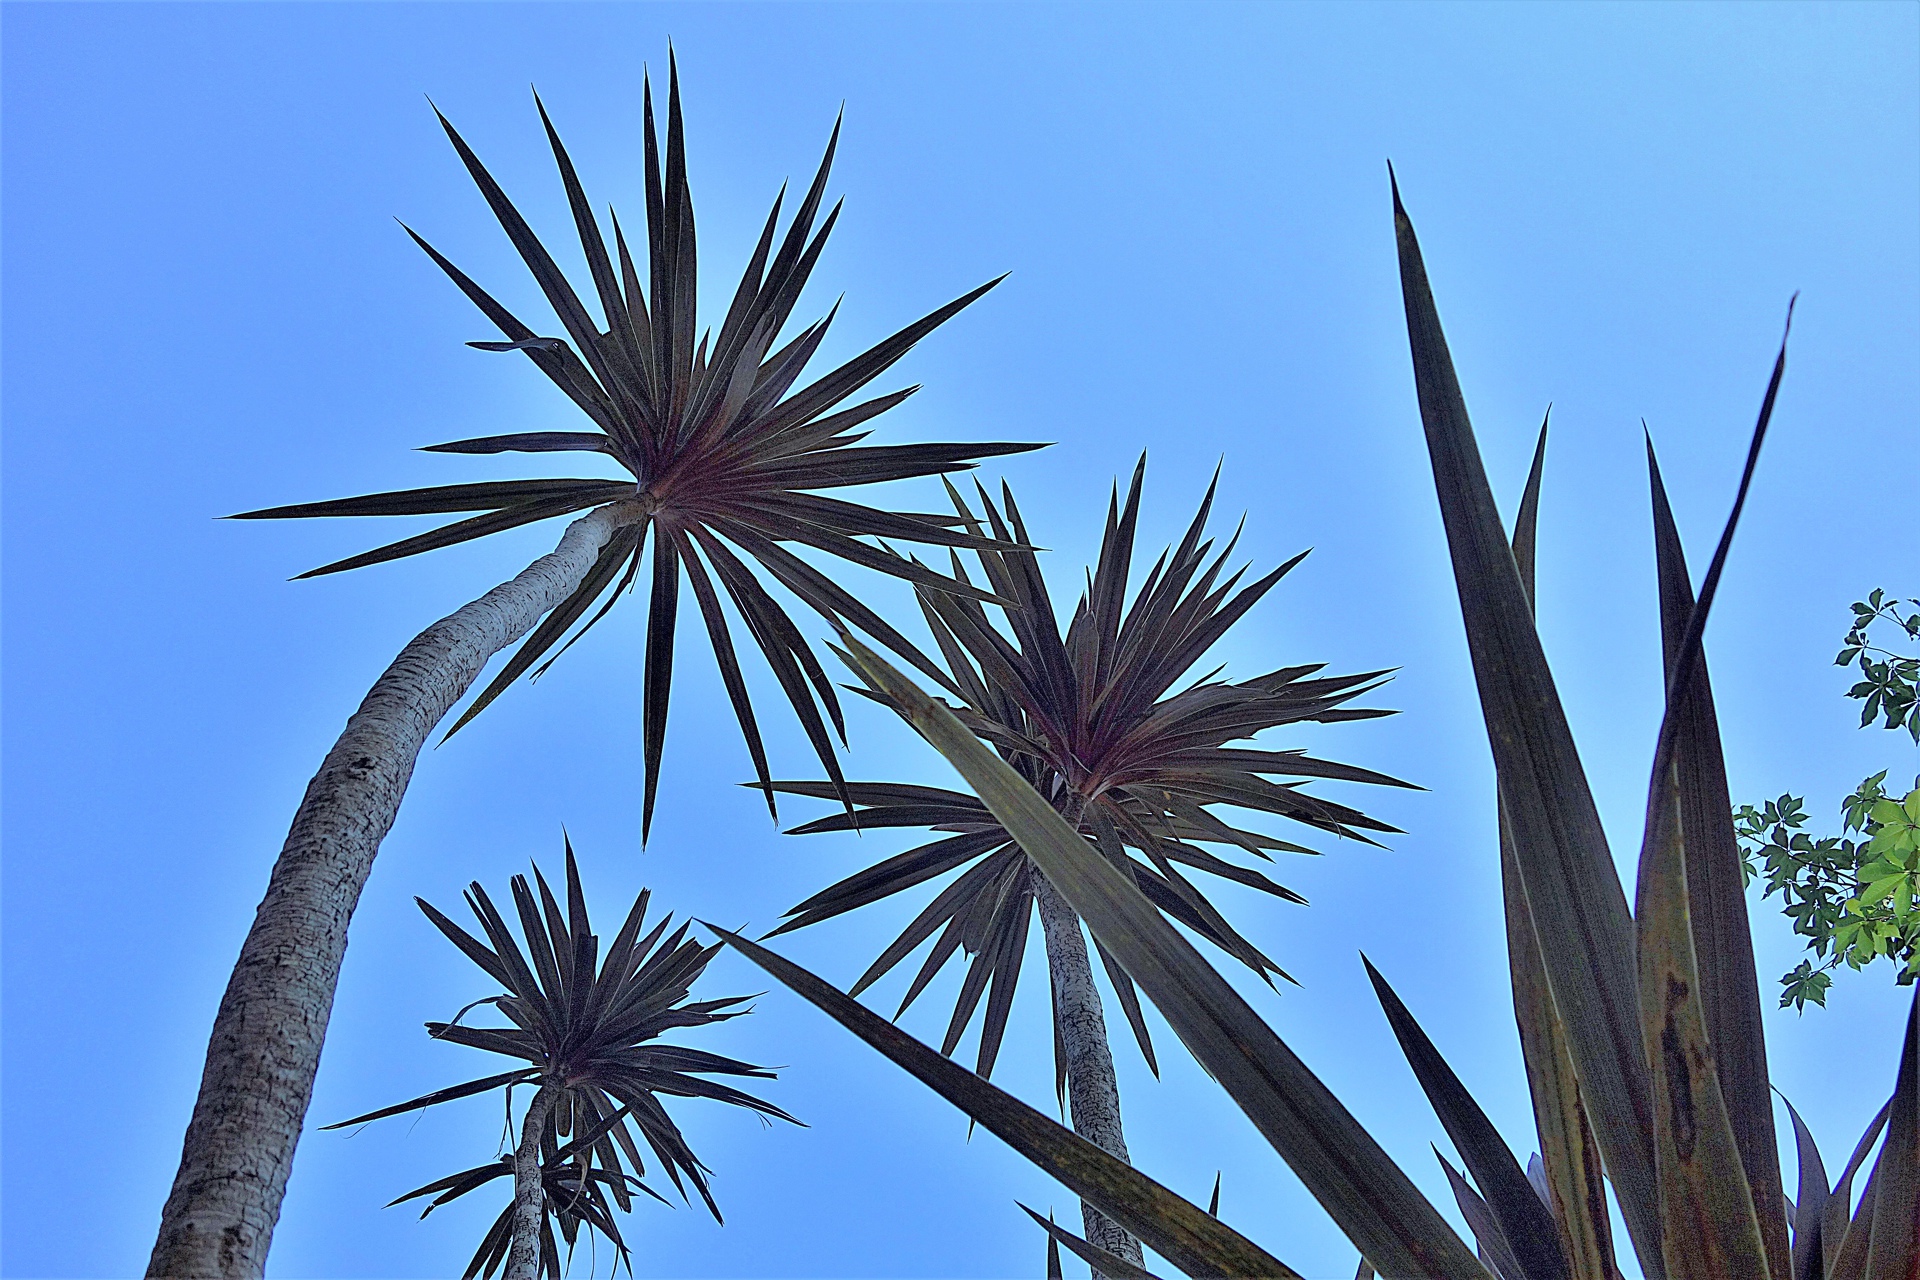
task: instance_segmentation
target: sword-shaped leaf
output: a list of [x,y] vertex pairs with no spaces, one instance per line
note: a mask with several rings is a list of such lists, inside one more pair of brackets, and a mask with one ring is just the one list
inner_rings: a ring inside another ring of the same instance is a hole
[[615,382],[602,349],[601,333],[548,251],[501,188],[455,128],[436,108],[436,117],[509,238],[534,277],[603,390],[610,390]]
[[1841,1253],[1850,1230],[1850,1215],[1853,1211],[1851,1191],[1852,1181],[1889,1119],[1893,1102],[1891,1098],[1878,1112],[1857,1144],[1841,1174],[1834,1182],[1823,1217],[1821,1234],[1827,1280],[1836,1280],[1840,1273],[1839,1264]]
[[[1552,999],[1532,916],[1521,881],[1513,834],[1502,799],[1498,806],[1499,848],[1512,999],[1536,1126],[1544,1158],[1536,1157],[1545,1200],[1559,1229],[1562,1253],[1577,1280],[1618,1280],[1601,1159],[1581,1096],[1561,1021]],[[1549,420],[1543,419],[1510,543],[1530,609],[1534,606],[1537,529]]]
[[1639,1023],[1633,924],[1579,757],[1531,617],[1530,605],[1487,481],[1415,234],[1395,186],[1393,197],[1401,276],[1416,388],[1478,689],[1523,883],[1551,987],[1599,1143],[1644,1272],[1657,1280],[1663,1273],[1652,1141],[1652,1099]]
[[1823,1280],[1824,1264],[1821,1242],[1822,1220],[1830,1193],[1827,1176],[1815,1141],[1799,1114],[1790,1102],[1786,1103],[1795,1132],[1798,1173],[1798,1182],[1792,1217],[1792,1280]]
[[1190,1275],[1293,1278],[1295,1272],[1248,1240],[1139,1171],[930,1048],[805,969],[736,934],[707,925],[727,943],[934,1090],[1085,1201],[1091,1203]]
[[[720,580],[772,670],[832,783],[844,788],[844,778],[830,738],[806,679],[819,671],[818,663],[795,625],[737,557],[709,531],[697,526],[689,530]],[[824,678],[817,679],[814,688],[824,685]],[[829,701],[829,709],[837,713],[837,706]]]
[[732,640],[728,623],[710,577],[697,551],[685,535],[676,530],[672,533],[707,630],[709,641],[771,815],[777,822],[777,812],[764,745]]
[[641,448],[644,442],[635,438],[631,422],[625,421],[591,372],[564,340],[538,335],[404,222],[399,225],[474,304],[510,338],[504,343],[469,342],[465,345],[482,350],[522,352],[602,430],[617,441],[622,455]]
[[[1563,1280],[1571,1275],[1554,1219],[1529,1182],[1525,1172],[1489,1120],[1382,975],[1363,954],[1363,964],[1398,1041],[1423,1090],[1476,1185],[1502,1250],[1509,1254],[1516,1266],[1500,1270],[1514,1280]],[[1489,1243],[1476,1226],[1483,1248]]]
[[1872,1212],[1866,1267],[1870,1280],[1911,1280],[1920,1275],[1920,992],[1916,992],[1909,1014],[1895,1092],[1890,1105],[1887,1136],[1869,1183],[1873,1189]]
[[655,802],[669,706],[679,588],[681,574],[677,542],[670,534],[656,539],[653,561],[653,579],[644,664],[643,709],[644,764],[645,772],[642,827],[644,845],[649,831]]
[[437,549],[596,505],[605,499],[605,493],[579,495],[521,504],[461,521],[295,575],[295,580],[307,579],[394,560]]
[[536,1068],[523,1068],[433,1091],[414,1099],[321,1127],[323,1131],[356,1125],[488,1091],[510,1084],[532,1080],[538,1073]]
[[[1786,354],[1784,337],[1756,423],[1735,501],[1693,606],[1672,652],[1666,709],[1654,755],[1636,896],[1636,921],[1642,1023],[1655,1109],[1653,1129],[1666,1269],[1672,1279],[1770,1275],[1771,1262],[1713,1056],[1690,911],[1689,847],[1679,757],[1692,751],[1697,761],[1709,762],[1713,751],[1697,741],[1702,721],[1689,713],[1691,691],[1706,672],[1701,640],[1776,402]],[[1704,767],[1691,781],[1702,792],[1691,800],[1698,809],[1713,792]],[[1701,814],[1703,841],[1711,843],[1713,824],[1725,816]],[[1758,1032],[1730,1016],[1728,1027],[1736,1035]],[[1777,1154],[1757,1156],[1777,1174]],[[1666,578],[1685,573],[1670,561]],[[1783,1213],[1776,1198],[1768,1211]]]
[[626,525],[614,535],[576,589],[537,626],[498,673],[446,731],[443,742],[474,718],[547,652],[554,647],[625,565],[637,564],[649,525],[644,524]]
[[1527,1275],[1514,1255],[1507,1238],[1486,1202],[1435,1147],[1434,1153],[1447,1178],[1457,1206],[1475,1238],[1482,1263],[1502,1280],[1527,1280]]
[[594,285],[602,305],[609,340],[604,349],[614,376],[614,389],[631,397],[637,385],[634,353],[618,341],[629,333],[630,324],[616,273],[595,216],[580,183],[572,161],[536,91],[535,104],[559,171]]
[[1643,1016],[1656,1111],[1654,1128],[1664,1257],[1668,1280],[1728,1280],[1769,1275],[1765,1247],[1716,1074],[1699,1001],[1699,984],[1687,912],[1685,855],[1676,783],[1670,770],[1653,781],[1665,798],[1652,804],[1654,821],[1642,850],[1636,916],[1640,939]]
[[599,432],[530,432],[481,437],[422,447],[421,451],[466,454],[495,454],[504,452],[611,451],[607,437]]
[[1868,1280],[1867,1271],[1873,1213],[1877,1187],[1875,1179],[1870,1175],[1844,1234],[1828,1280]]
[[761,480],[779,480],[787,490],[805,490],[842,487],[946,473],[972,465],[979,458],[1017,454],[1047,447],[1040,443],[983,443],[959,445],[937,444],[850,448],[775,460],[754,469]]
[[1063,1244],[1078,1257],[1089,1264],[1095,1274],[1114,1280],[1160,1280],[1153,1273],[1061,1228],[1050,1218],[1043,1218],[1025,1204],[1018,1204],[1020,1208],[1048,1233],[1051,1245]]
[[[1700,1006],[1717,1074],[1773,1275],[1785,1277],[1792,1265],[1768,1078],[1759,990],[1746,908],[1744,866],[1731,820],[1732,810],[1710,680],[1703,657],[1670,713],[1677,718],[1675,760],[1680,823],[1684,839],[1689,918],[1700,985]],[[1695,603],[1684,554],[1649,437],[1647,443],[1666,673],[1669,680]]]
[[1001,283],[1007,277],[1003,274],[943,305],[865,351],[815,383],[781,403],[756,430],[769,435],[807,423],[857,391],[903,357],[918,341]]
[[263,509],[235,514],[228,519],[264,519],[435,514],[463,511],[492,511],[538,502],[584,499],[580,506],[612,501],[633,494],[632,483],[588,478],[564,478],[451,485],[368,495],[360,497]]

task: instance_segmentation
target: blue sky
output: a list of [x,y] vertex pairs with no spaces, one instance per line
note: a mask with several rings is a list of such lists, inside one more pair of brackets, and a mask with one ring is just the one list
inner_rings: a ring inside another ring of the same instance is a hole
[[[1408,373],[1384,170],[1391,157],[1418,228],[1496,490],[1511,505],[1547,403],[1556,421],[1542,516],[1540,624],[1616,850],[1631,858],[1660,696],[1641,418],[1650,425],[1697,572],[1723,519],[1790,294],[1802,293],[1785,391],[1708,642],[1736,798],[1803,793],[1822,823],[1863,774],[1920,772],[1906,739],[1858,731],[1832,658],[1851,601],[1877,585],[1917,595],[1911,480],[1920,389],[1920,9],[1912,5],[1206,6],[7,5],[4,23],[5,1275],[131,1276],[143,1265],[196,1085],[212,1011],[299,794],[347,713],[406,638],[551,546],[556,525],[313,583],[289,575],[399,534],[361,524],[218,524],[209,517],[259,506],[508,474],[523,461],[418,455],[418,444],[575,422],[527,364],[465,349],[493,332],[392,223],[401,216],[513,304],[536,294],[430,116],[430,94],[559,245],[565,213],[526,86],[538,85],[594,196],[639,215],[640,69],[679,49],[708,289],[728,289],[779,181],[808,174],[843,101],[847,120],[834,186],[848,206],[802,312],[846,298],[826,359],[845,355],[992,275],[1011,279],[912,353],[886,385],[926,384],[882,438],[1057,441],[1004,465],[1064,587],[1094,547],[1109,480],[1148,450],[1147,535],[1172,537],[1222,457],[1221,526],[1247,513],[1243,550],[1256,567],[1315,550],[1219,651],[1233,673],[1304,661],[1400,670],[1378,701],[1405,714],[1281,738],[1430,788],[1352,800],[1406,829],[1390,852],[1341,847],[1279,869],[1310,909],[1221,893],[1228,913],[1304,985],[1250,998],[1434,1197],[1446,1196],[1427,1143],[1443,1140],[1366,987],[1357,950],[1379,963],[1523,1153],[1532,1137],[1504,983],[1490,775]],[[639,609],[625,608],[537,685],[516,689],[422,766],[360,907],[311,1118],[317,1125],[481,1072],[477,1053],[429,1041],[419,1027],[490,990],[413,908],[557,859],[564,822],[603,916],[645,884],[673,911],[762,927],[830,880],[905,845],[885,836],[785,839],[734,784],[750,772],[702,645],[683,657],[653,845],[639,852]],[[748,1115],[679,1109],[729,1219],[644,1207],[630,1224],[640,1276],[1005,1276],[1038,1274],[1043,1244],[1014,1201],[1071,1214],[1071,1197],[811,1009],[779,991],[702,1043],[783,1069],[766,1094],[811,1126],[765,1130]],[[269,1271],[279,1277],[431,1277],[461,1266],[497,1200],[415,1217],[386,1199],[494,1152],[500,1113],[491,1099],[303,1141]],[[1355,1254],[1226,1099],[1174,1050],[1156,1082],[1125,1043],[1115,1049],[1136,1162],[1195,1198],[1224,1170],[1223,1215],[1309,1277],[1351,1275]],[[1891,1083],[1902,1001],[1882,971],[1840,980],[1826,1012],[1769,1017],[1775,1077],[1833,1152],[1845,1152]],[[845,985],[919,901],[873,909],[786,940],[785,952]],[[849,775],[942,781],[944,769],[898,726],[856,707]],[[1043,1106],[1051,1089],[1042,983],[1025,985],[996,1080]],[[1773,904],[1754,912],[1763,983],[1798,959]],[[809,771],[800,735],[769,712],[776,771]],[[757,971],[724,956],[705,991],[762,991]],[[935,995],[905,1025],[936,1039],[946,1016]],[[904,622],[906,594],[868,579],[860,589]]]

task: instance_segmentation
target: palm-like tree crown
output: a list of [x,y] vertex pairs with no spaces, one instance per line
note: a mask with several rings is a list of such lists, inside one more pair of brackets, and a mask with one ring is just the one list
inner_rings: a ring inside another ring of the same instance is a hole
[[[1218,669],[1175,693],[1174,688],[1219,638],[1303,557],[1297,556],[1248,586],[1238,586],[1245,570],[1220,578],[1234,542],[1217,552],[1203,533],[1214,495],[1211,487],[1179,545],[1158,559],[1128,605],[1126,600],[1144,470],[1142,458],[1123,504],[1113,495],[1100,554],[1063,636],[1011,490],[999,505],[979,490],[986,526],[997,540],[975,551],[1005,627],[997,627],[979,599],[933,590],[918,591],[924,614],[947,665],[939,682],[961,700],[953,709],[1107,856],[1126,869],[1161,910],[1266,976],[1285,973],[1235,930],[1177,867],[1199,869],[1301,904],[1305,899],[1261,874],[1202,847],[1227,845],[1268,861],[1272,852],[1314,850],[1228,823],[1212,807],[1252,809],[1363,842],[1394,827],[1270,777],[1333,778],[1406,787],[1385,775],[1292,752],[1226,746],[1283,723],[1358,719],[1390,713],[1343,705],[1376,687],[1383,672],[1315,678],[1321,664],[1283,668],[1239,683],[1217,680]],[[920,785],[849,782],[845,790],[860,809],[796,827],[794,834],[917,825],[952,833],[852,875],[795,907],[777,933],[816,923],[970,864],[906,929],[851,988],[856,995],[939,931],[939,937],[900,1005],[903,1012],[958,949],[972,957],[942,1048],[951,1054],[984,995],[988,1000],[977,1070],[991,1072],[1025,951],[1032,899],[1030,860],[976,797],[962,792]],[[1101,956],[1145,1057],[1155,1060],[1133,984],[1102,948]],[[774,789],[820,798],[837,794],[828,782],[777,782]],[[948,487],[963,526],[984,533],[980,518]],[[956,551],[953,576],[969,581]]]
[[667,715],[680,581],[684,567],[758,776],[769,779],[764,751],[715,580],[744,620],[832,779],[841,778],[825,720],[845,739],[835,691],[801,632],[751,569],[750,560],[816,611],[854,624],[912,662],[914,648],[868,608],[783,544],[796,543],[924,585],[966,590],[860,539],[869,536],[959,546],[976,544],[951,519],[861,506],[817,492],[970,468],[979,459],[1040,446],[999,443],[857,446],[865,423],[908,398],[915,386],[837,409],[920,340],[999,282],[991,281],[936,310],[798,391],[791,390],[827,333],[832,313],[775,347],[840,211],[837,203],[814,231],[839,133],[837,121],[818,172],[775,249],[782,188],[718,331],[697,332],[695,223],[687,179],[677,72],[671,72],[663,172],[649,85],[644,91],[648,276],[644,285],[615,216],[611,253],[567,152],[539,105],[603,315],[594,317],[516,208],[451,124],[439,117],[459,155],[565,328],[567,339],[539,335],[408,227],[408,233],[505,335],[506,341],[469,343],[487,351],[521,351],[585,413],[597,430],[498,435],[431,446],[448,453],[590,451],[607,455],[630,473],[630,480],[562,478],[460,484],[251,511],[236,519],[479,512],[483,513],[310,571],[302,578],[385,562],[603,504],[626,502],[631,515],[579,586],[534,632],[452,728],[457,730],[558,643],[603,595],[609,598],[580,631],[592,626],[640,573],[650,526],[655,532],[644,682],[645,828],[650,826]]
[[[669,934],[670,914],[642,935],[651,892],[642,890],[603,957],[590,921],[570,841],[567,848],[564,910],[536,866],[533,885],[516,875],[510,887],[524,947],[478,881],[464,895],[485,936],[478,939],[423,900],[415,899],[433,924],[507,991],[475,1002],[449,1023],[427,1022],[431,1036],[522,1060],[526,1066],[448,1087],[326,1127],[338,1129],[521,1083],[560,1091],[541,1135],[547,1218],[543,1250],[559,1273],[554,1223],[571,1247],[581,1227],[600,1232],[625,1254],[609,1202],[627,1212],[635,1190],[662,1199],[644,1181],[643,1141],[683,1199],[689,1182],[717,1220],[720,1216],[702,1165],[659,1100],[660,1096],[709,1098],[798,1124],[786,1111],[707,1076],[774,1078],[772,1070],[657,1039],[669,1030],[710,1025],[740,1015],[745,996],[690,1002],[690,988],[719,949],[688,939],[686,922]],[[392,1203],[433,1195],[426,1212],[514,1171],[511,1154],[420,1187]],[[482,1241],[466,1275],[490,1275],[507,1254],[511,1235],[511,1204]],[[512,1025],[495,1028],[461,1026],[458,1018],[479,1004],[492,1004]]]

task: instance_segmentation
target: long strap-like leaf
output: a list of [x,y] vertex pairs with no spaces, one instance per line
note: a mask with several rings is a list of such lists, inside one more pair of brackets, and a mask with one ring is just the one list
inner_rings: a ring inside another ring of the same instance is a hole
[[1544,963],[1603,1155],[1644,1272],[1655,1280],[1663,1275],[1652,1143],[1652,1106],[1639,1024],[1633,924],[1589,787],[1531,617],[1530,607],[1488,483],[1414,233],[1395,188],[1394,205],[1404,300],[1418,397],[1479,693],[1523,883],[1543,951]]
[[1160,1280],[1143,1267],[1131,1262],[1063,1229],[1049,1219],[1042,1218],[1025,1204],[1019,1204],[1020,1208],[1048,1233],[1050,1245],[1057,1249],[1058,1244],[1065,1243],[1069,1249],[1094,1269],[1094,1274],[1106,1277],[1110,1280]]
[[[1676,760],[1681,829],[1684,835],[1688,905],[1703,1017],[1720,1087],[1751,1193],[1771,1273],[1778,1278],[1789,1274],[1791,1261],[1761,1017],[1761,1004],[1746,907],[1744,871],[1731,819],[1731,803],[1710,681],[1703,657],[1670,713],[1678,718]],[[1669,681],[1695,601],[1683,551],[1649,438],[1648,451],[1665,662]]]
[[1795,1132],[1798,1176],[1793,1212],[1791,1280],[1823,1280],[1824,1271],[1821,1244],[1822,1219],[1831,1193],[1823,1163],[1812,1135],[1791,1103],[1786,1102]]
[[1920,1280],[1920,990],[1910,1008],[1896,1088],[1889,1115],[1887,1136],[1870,1182],[1874,1190],[1866,1272],[1867,1280]]
[[[1654,1137],[1665,1261],[1670,1275],[1714,1280],[1768,1276],[1771,1264],[1721,1086],[1708,1033],[1691,917],[1688,864],[1693,837],[1686,828],[1679,758],[1705,759],[1706,750],[1693,736],[1703,729],[1698,718],[1686,715],[1690,692],[1706,674],[1701,640],[1765,438],[1785,370],[1786,343],[1783,337],[1752,436],[1734,503],[1672,657],[1666,707],[1654,753],[1636,894],[1636,920],[1642,1026],[1654,1092]],[[1759,1155],[1777,1174],[1777,1156]],[[1716,819],[1702,817],[1704,840]],[[1692,797],[1695,808],[1704,807],[1706,795]]]
[[1822,1219],[1821,1234],[1825,1276],[1830,1280],[1840,1277],[1840,1258],[1850,1228],[1851,1196],[1852,1180],[1888,1121],[1892,1106],[1890,1099],[1877,1113],[1858,1142],[1848,1162],[1833,1184]]
[[1532,1280],[1567,1280],[1572,1274],[1562,1249],[1557,1224],[1496,1129],[1383,976],[1363,954],[1363,963],[1396,1037],[1425,1094],[1478,1187],[1482,1206],[1489,1217],[1490,1232],[1468,1219],[1484,1252],[1494,1252],[1492,1236],[1514,1265],[1499,1267],[1504,1274]]
[[1577,1280],[1620,1280],[1613,1246],[1602,1160],[1581,1095],[1563,1027],[1552,1000],[1505,819],[1501,822],[1501,857],[1515,1013],[1542,1155],[1542,1169],[1564,1247]]
[[[1581,1095],[1560,1016],[1554,1005],[1503,802],[1498,819],[1503,898],[1514,1011],[1542,1154],[1542,1166],[1565,1257],[1578,1280],[1617,1280],[1602,1162]],[[1511,548],[1531,608],[1536,608],[1537,529],[1549,420],[1544,417],[1512,533]]]
[[1770,1271],[1752,1199],[1724,1103],[1705,1026],[1688,911],[1685,843],[1681,828],[1678,779],[1671,768],[1652,784],[1668,794],[1652,804],[1652,826],[1642,850],[1637,900],[1643,1028],[1650,1062],[1655,1106],[1655,1145],[1664,1256],[1669,1280],[1765,1280]]
[[1082,1199],[1092,1203],[1191,1276],[1274,1277],[1278,1280],[1299,1280],[1298,1274],[1222,1223],[1137,1170],[919,1041],[807,970],[742,937],[709,925],[727,943],[950,1101]]
[[1147,993],[1197,1059],[1228,1091],[1354,1243],[1389,1277],[1467,1277],[1483,1280],[1486,1273],[1469,1249],[1350,1113],[1123,872],[1094,849],[994,751],[968,731],[953,715],[860,642],[846,635],[842,640],[856,669],[958,770],[994,815],[1089,926],[1100,943]]

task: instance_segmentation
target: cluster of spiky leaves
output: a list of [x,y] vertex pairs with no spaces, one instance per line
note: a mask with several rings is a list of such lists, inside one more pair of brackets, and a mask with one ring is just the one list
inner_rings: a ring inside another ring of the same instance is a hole
[[[564,910],[536,866],[533,884],[514,876],[510,890],[524,945],[478,882],[465,895],[485,937],[478,939],[422,899],[418,905],[439,930],[507,991],[475,1002],[449,1023],[428,1022],[432,1037],[523,1060],[530,1065],[448,1087],[326,1127],[355,1125],[498,1089],[551,1085],[561,1089],[540,1139],[547,1213],[545,1254],[559,1273],[551,1234],[556,1223],[570,1249],[582,1227],[599,1232],[625,1253],[610,1206],[629,1211],[634,1190],[662,1199],[644,1183],[643,1141],[683,1200],[689,1183],[719,1220],[703,1166],[660,1101],[661,1096],[711,1099],[798,1124],[780,1108],[706,1076],[773,1078],[772,1071],[704,1051],[657,1041],[670,1030],[705,1026],[739,1016],[745,997],[689,1002],[690,989],[719,948],[688,939],[686,922],[669,933],[670,914],[643,934],[650,892],[642,890],[603,956],[590,921],[571,844],[567,842]],[[426,1212],[514,1171],[511,1154],[420,1187],[392,1203],[433,1195]],[[511,1235],[511,1203],[477,1249],[467,1275],[489,1275],[506,1255]],[[458,1018],[481,1003],[493,1005],[512,1025],[500,1028],[461,1026]]]
[[[917,592],[961,717],[1166,913],[1262,975],[1285,973],[1236,930],[1179,868],[1194,868],[1299,904],[1302,896],[1203,847],[1224,845],[1270,862],[1272,852],[1313,850],[1229,823],[1213,807],[1253,810],[1361,841],[1396,828],[1270,777],[1331,778],[1405,786],[1381,774],[1288,751],[1227,746],[1279,725],[1386,715],[1344,705],[1375,687],[1380,672],[1317,678],[1321,665],[1288,667],[1240,682],[1220,681],[1218,669],[1176,690],[1209,649],[1302,558],[1298,556],[1242,588],[1243,570],[1223,575],[1235,541],[1217,550],[1204,533],[1215,493],[1211,486],[1177,547],[1163,553],[1127,601],[1146,460],[1140,459],[1123,505],[1115,488],[1098,560],[1063,634],[1011,489],[997,503],[980,488],[983,518],[948,486],[963,526],[996,540],[974,553],[1002,625],[975,599],[925,588]],[[1031,859],[977,798],[963,792],[921,785],[849,782],[845,791],[860,809],[800,826],[796,833],[920,826],[955,833],[860,871],[794,907],[777,933],[819,922],[966,867],[889,946],[851,989],[857,995],[938,932],[938,936],[900,1005],[903,1012],[957,951],[970,958],[942,1050],[951,1053],[985,996],[977,1070],[990,1075],[1011,1005],[1032,918]],[[1103,945],[1099,952],[1146,1061],[1158,1069],[1134,986]],[[835,794],[827,783],[777,783],[776,790],[820,797]],[[953,579],[971,581],[956,551]]]
[[[541,1168],[544,1205],[539,1244],[542,1276],[561,1277],[583,1230],[605,1237],[615,1250],[615,1266],[626,1265],[631,1275],[630,1250],[620,1232],[606,1188],[617,1184],[661,1199],[655,1191],[637,1178],[616,1175],[598,1166],[583,1167],[574,1157],[582,1144],[576,1140],[543,1155]],[[515,1180],[514,1158],[510,1152],[489,1163],[438,1179],[390,1202],[389,1206],[433,1195],[421,1216],[496,1179]],[[493,1222],[469,1262],[461,1280],[489,1280],[508,1258],[511,1250],[514,1205],[510,1200]],[[564,1259],[560,1247],[561,1239],[567,1244]]]
[[[1892,1096],[1833,1185],[1798,1115],[1799,1187],[1790,1202],[1782,1187],[1752,954],[1718,732],[1701,639],[1784,371],[1785,345],[1775,363],[1734,507],[1696,598],[1656,470],[1652,477],[1668,705],[1655,747],[1633,911],[1629,909],[1531,614],[1532,524],[1538,503],[1539,455],[1513,539],[1500,522],[1435,307],[1417,242],[1395,192],[1401,274],[1422,417],[1499,784],[1500,846],[1516,1014],[1543,1156],[1535,1183],[1381,975],[1370,973],[1394,1031],[1466,1170],[1447,1169],[1477,1247],[1468,1246],[1344,1106],[1144,895],[964,722],[858,641],[848,645],[857,668],[950,761],[1363,1253],[1362,1276],[1609,1280],[1620,1273],[1605,1224],[1610,1183],[1642,1272],[1653,1280],[1902,1280],[1920,1275],[1920,996],[1910,1010]],[[1289,1268],[1163,1187],[887,1024],[855,1001],[754,943],[728,935],[728,941],[939,1092],[1191,1276],[1294,1276]],[[1883,1129],[1886,1135],[1855,1206],[1850,1187]]]
[[430,451],[456,453],[589,451],[607,455],[632,475],[631,481],[567,477],[461,484],[249,511],[247,519],[482,512],[444,527],[312,570],[303,578],[389,561],[607,503],[629,500],[635,517],[612,538],[581,584],[532,634],[453,726],[456,731],[557,645],[603,595],[607,600],[573,637],[595,624],[640,574],[651,529],[653,545],[643,713],[645,784],[643,829],[650,824],[665,733],[682,571],[694,597],[761,783],[769,779],[765,755],[720,594],[723,589],[771,668],[830,777],[841,778],[826,721],[845,740],[837,696],[801,632],[749,563],[825,616],[850,622],[917,665],[922,661],[888,623],[784,544],[795,543],[920,584],[967,591],[862,540],[869,536],[962,547],[977,544],[949,519],[859,505],[818,492],[971,468],[980,459],[1041,446],[1001,443],[859,446],[867,422],[911,396],[914,386],[838,409],[925,336],[997,284],[997,279],[962,295],[797,391],[793,387],[829,330],[832,313],[776,347],[839,214],[837,203],[814,230],[839,134],[837,121],[817,174],[775,249],[783,187],[717,332],[698,329],[696,244],[676,72],[670,76],[664,172],[649,87],[644,91],[648,276],[643,283],[615,216],[612,252],[543,104],[538,108],[563,182],[602,314],[595,318],[516,207],[450,123],[440,119],[457,152],[566,330],[567,338],[539,335],[408,227],[408,233],[507,338],[468,345],[491,351],[520,350],[584,412],[597,430],[496,435],[432,446]]

